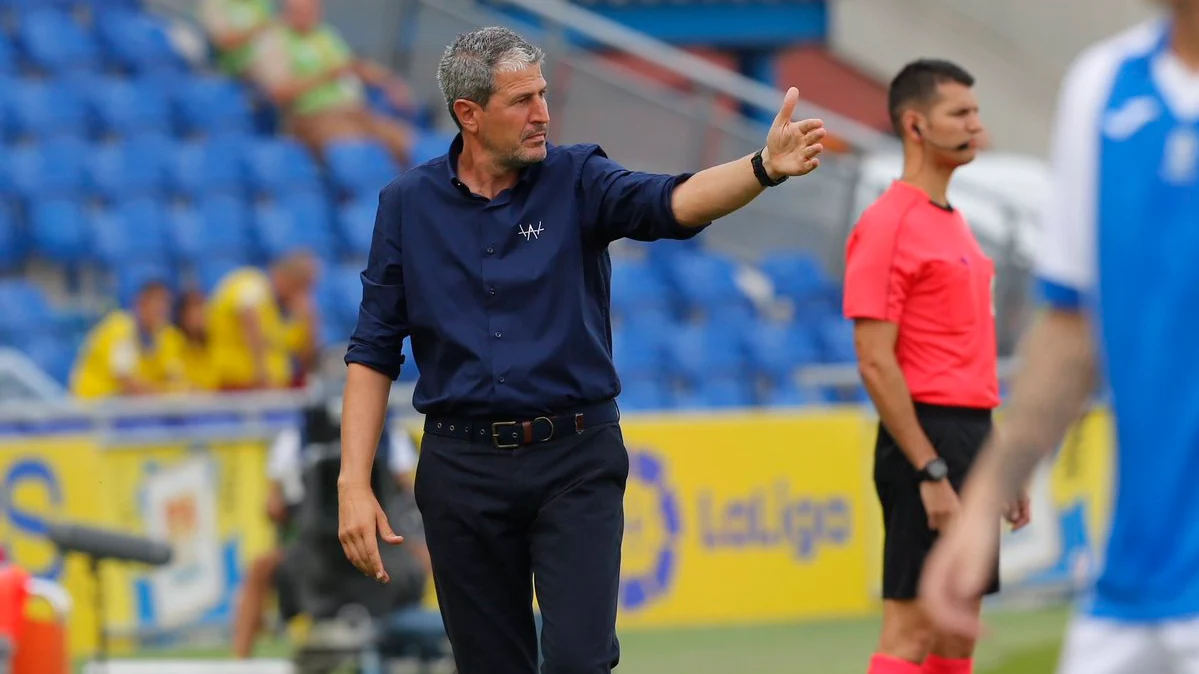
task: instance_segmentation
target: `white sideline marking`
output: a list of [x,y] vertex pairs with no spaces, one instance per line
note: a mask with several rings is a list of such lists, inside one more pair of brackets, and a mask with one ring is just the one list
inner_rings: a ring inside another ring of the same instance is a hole
[[84,674],[295,674],[295,667],[290,661],[280,660],[257,659],[233,662],[190,660],[111,660],[106,663],[88,663],[84,669]]

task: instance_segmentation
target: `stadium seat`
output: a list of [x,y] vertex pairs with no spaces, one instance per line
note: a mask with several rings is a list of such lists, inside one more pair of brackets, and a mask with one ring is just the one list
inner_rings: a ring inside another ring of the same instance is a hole
[[[419,369],[413,354],[412,347],[412,342],[410,338],[404,340],[402,347],[401,352],[405,359],[401,369],[399,380],[402,382],[415,382],[419,377]],[[351,334],[354,326],[355,325],[351,325]]]
[[198,263],[195,278],[198,287],[204,294],[211,294],[222,280],[231,272],[244,266],[249,262],[231,257],[224,257],[220,258],[206,258]]
[[165,229],[167,220],[165,212],[160,203],[152,199],[140,197],[128,200],[98,212],[91,217],[91,235],[95,252],[98,259],[111,269],[134,263],[166,260],[169,253]]
[[345,253],[350,257],[364,258],[369,252],[373,235],[377,209],[378,198],[369,199],[364,196],[340,206],[337,215],[337,228]]
[[746,334],[749,363],[755,373],[773,383],[777,383],[790,380],[800,366],[821,362],[821,348],[810,330],[803,326],[794,324],[761,322],[746,325]]
[[346,140],[332,143],[326,148],[324,153],[332,185],[341,194],[352,197],[375,195],[400,173],[400,169],[395,163],[385,147],[378,142],[366,140]]
[[620,258],[614,258],[612,262],[611,281],[611,303],[614,314],[624,317],[641,312],[650,312],[669,313],[674,304],[670,289],[655,270],[645,261]]
[[18,72],[17,56],[13,47],[3,34],[0,34],[0,75],[12,75]]
[[154,196],[163,191],[166,181],[167,166],[175,151],[173,141],[165,136],[146,135],[132,137],[123,142],[103,145],[96,148],[88,159],[89,183],[95,194],[109,201],[118,201],[136,196]]
[[852,322],[838,318],[829,318],[821,323],[819,329],[820,342],[825,361],[829,363],[842,364],[853,363],[856,359],[856,354]]
[[682,410],[698,410],[728,408],[751,407],[757,405],[754,392],[749,382],[734,375],[711,377],[695,383],[688,391],[676,397],[675,404],[676,408]]
[[673,394],[669,387],[659,381],[653,380],[635,380],[625,383],[622,378],[622,390],[618,398],[618,403],[622,411],[654,411],[670,409],[674,405]]
[[78,347],[70,338],[51,334],[42,336],[36,339],[31,339],[21,344],[21,351],[48,376],[60,385],[67,386],[77,353]]
[[239,197],[225,194],[216,194],[192,205],[176,208],[170,217],[171,251],[173,257],[183,263],[198,268],[208,261],[219,259],[228,259],[241,264],[251,257],[254,247],[249,209]]
[[85,32],[69,13],[55,8],[43,6],[28,10],[19,14],[15,36],[17,42],[27,61],[43,73],[57,74],[73,70],[94,68],[99,61],[99,51],[94,36],[89,32]]
[[275,194],[286,192],[321,189],[322,181],[317,165],[304,147],[294,140],[287,138],[278,137],[259,140],[250,146],[246,154],[249,184],[251,188],[259,194]]
[[53,262],[67,266],[74,266],[91,258],[91,247],[90,228],[83,208],[77,200],[59,198],[40,200],[33,204],[30,220],[32,247],[35,253]]
[[664,365],[663,352],[663,332],[659,333],[648,330],[619,329],[613,332],[613,359],[621,380],[630,385],[643,381],[654,381],[661,382],[665,379],[667,371]]
[[23,260],[26,247],[16,219],[10,208],[0,201],[0,270],[10,270],[19,266]]
[[245,191],[246,170],[245,165],[244,147],[249,139],[232,136],[223,136],[219,138],[193,140],[180,143],[177,148],[177,154],[167,167],[167,177],[169,188],[178,196],[195,200],[203,196],[232,193],[240,194]]
[[832,280],[827,276],[814,256],[802,251],[771,252],[759,261],[758,267],[770,280],[777,295],[790,301],[794,306],[796,312],[817,321],[835,313],[836,309],[830,299],[835,287]]
[[710,252],[696,252],[674,256],[665,266],[667,282],[675,289],[684,311],[700,315],[730,310],[737,311],[744,315],[752,315],[750,300],[737,285],[736,276],[738,272],[736,265],[729,258]]
[[411,165],[421,164],[448,153],[451,143],[456,136],[456,132],[439,132],[428,131],[419,134],[410,152]]
[[787,381],[772,389],[765,397],[764,404],[775,407],[788,407],[818,405],[826,401],[820,390],[800,386],[792,381]]
[[16,138],[42,140],[60,136],[71,136],[84,139],[88,134],[87,112],[82,99],[76,91],[60,81],[17,80],[11,86],[8,95],[13,133]]
[[740,375],[745,369],[746,360],[743,338],[739,330],[740,326],[732,325],[704,325],[686,324],[672,330],[665,346],[665,357],[672,374],[692,386],[714,377]]
[[228,78],[216,76],[187,78],[178,88],[175,98],[175,116],[181,130],[187,134],[212,136],[227,133],[249,133],[252,129],[250,104],[243,89],[236,83]]
[[35,199],[59,196],[71,197],[80,194],[86,185],[85,163],[90,147],[78,138],[63,137],[50,139],[39,145],[26,145],[13,148],[10,155],[9,174],[16,193],[27,199]]
[[139,133],[172,134],[173,130],[169,103],[161,89],[152,81],[141,81],[122,78],[100,78],[91,84],[89,95],[94,117],[94,127],[99,137],[110,136],[127,136]]
[[267,260],[271,260],[297,249],[306,249],[319,256],[328,259],[336,257],[336,248],[332,232],[330,204],[319,192],[301,192],[287,195],[285,199],[259,204],[255,209],[253,225],[259,247]]
[[172,46],[163,21],[148,13],[116,8],[106,8],[95,16],[97,36],[109,63],[125,72],[141,74],[156,71],[181,72],[187,70],[187,64]]
[[55,332],[56,323],[53,310],[40,287],[29,281],[21,279],[0,280],[0,339],[8,343],[14,343],[28,338],[35,343]]

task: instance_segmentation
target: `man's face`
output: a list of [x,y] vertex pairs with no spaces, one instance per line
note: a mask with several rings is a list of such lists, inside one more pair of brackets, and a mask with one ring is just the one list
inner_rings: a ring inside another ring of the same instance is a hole
[[170,319],[171,303],[171,292],[162,285],[153,285],[142,291],[138,298],[136,309],[138,323],[143,330],[149,333],[154,333],[166,326]]
[[318,28],[322,20],[322,13],[320,0],[288,0],[286,7],[286,15],[287,21],[294,30],[303,33],[310,32]]
[[955,82],[939,84],[939,97],[929,108],[923,130],[921,134],[931,156],[941,163],[952,166],[964,165],[974,160],[985,137],[985,129],[981,121],[978,102],[971,88]]
[[496,73],[495,90],[488,103],[477,115],[479,139],[484,146],[499,159],[500,163],[509,168],[521,168],[544,160],[547,155],[547,138],[549,115],[546,99],[547,82],[543,79],[540,66],[530,66],[520,70]]

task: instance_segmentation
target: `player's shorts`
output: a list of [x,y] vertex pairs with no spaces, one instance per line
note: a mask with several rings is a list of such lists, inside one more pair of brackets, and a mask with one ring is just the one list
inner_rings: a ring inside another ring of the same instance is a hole
[[[928,519],[921,496],[919,475],[884,426],[880,422],[875,451],[875,485],[882,509],[884,529],[884,547],[882,597],[889,600],[911,600],[917,597],[921,574],[926,558],[937,539],[937,532],[929,528]],[[916,403],[916,413],[922,427],[937,452],[948,464],[950,481],[955,490],[960,490],[972,465],[992,428],[991,410],[933,405]],[[993,594],[999,591],[999,562],[996,554],[993,581],[985,594]]]
[[1156,624],[1135,624],[1118,622],[1080,615],[1073,619],[1068,629],[1057,674],[1199,674],[1199,619],[1194,619]]

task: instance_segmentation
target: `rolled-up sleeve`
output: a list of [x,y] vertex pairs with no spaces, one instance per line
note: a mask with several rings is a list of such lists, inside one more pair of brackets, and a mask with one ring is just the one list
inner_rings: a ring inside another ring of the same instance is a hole
[[601,237],[610,242],[623,238],[645,241],[664,239],[690,239],[712,223],[694,227],[682,226],[675,216],[672,205],[672,195],[677,186],[691,177],[692,173],[674,174],[657,174],[628,170],[609,158],[600,147],[594,146],[582,163],[580,188],[587,219]]
[[350,339],[345,359],[346,363],[358,363],[384,374],[395,380],[399,376],[404,360],[401,350],[403,340],[409,333],[403,277],[400,239],[401,223],[400,194],[398,186],[390,185],[381,192],[372,241],[366,268],[361,274],[362,296],[356,328]]

